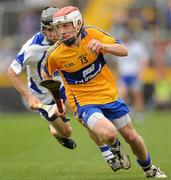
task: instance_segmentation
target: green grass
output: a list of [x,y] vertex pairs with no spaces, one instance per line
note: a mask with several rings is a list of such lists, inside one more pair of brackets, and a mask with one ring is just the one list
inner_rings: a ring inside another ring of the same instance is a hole
[[[24,114],[1,114],[0,117],[0,180],[122,180],[134,180],[145,179],[142,171],[137,165],[128,145],[124,143],[125,149],[130,155],[132,163],[132,168],[127,171],[122,170],[115,173],[111,171],[104,161],[99,150],[96,146],[90,139],[86,131],[79,123],[74,120],[71,122],[73,129],[73,136],[78,145],[75,150],[68,150],[59,145],[54,138],[51,137],[48,131],[48,127],[46,121],[41,119],[38,114],[30,113],[26,113]],[[159,165],[162,170],[171,178],[171,112],[149,112],[145,114],[145,121],[140,124],[135,124],[135,126],[138,131],[143,137],[147,144],[148,148],[153,160],[154,164]]]

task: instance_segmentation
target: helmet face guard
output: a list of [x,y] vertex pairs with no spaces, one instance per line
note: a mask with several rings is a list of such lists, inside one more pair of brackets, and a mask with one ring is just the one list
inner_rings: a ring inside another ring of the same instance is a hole
[[81,15],[79,11],[80,10],[76,10],[72,12],[69,13],[69,14],[62,16],[57,16],[56,18],[54,14],[53,19],[53,23],[51,23],[55,26],[59,26],[57,25],[64,24],[70,22],[72,22],[75,29],[79,28],[78,27],[78,23],[79,21],[81,22],[81,26],[78,30],[77,32],[77,36],[75,38],[74,36],[68,39],[61,40],[63,41],[65,45],[70,46],[74,44],[79,35],[80,34],[83,23],[83,20]]
[[45,30],[44,29],[49,27],[49,25],[50,27],[52,22],[46,22],[48,21],[42,22],[44,21],[40,22],[41,28],[41,30]]
[[47,29],[52,26],[53,16],[53,14],[59,10],[58,8],[54,7],[46,7],[42,12],[41,16],[40,21],[41,32],[44,34],[46,39],[49,44],[49,45],[53,45],[54,43],[52,40],[48,39],[45,33],[46,29]]

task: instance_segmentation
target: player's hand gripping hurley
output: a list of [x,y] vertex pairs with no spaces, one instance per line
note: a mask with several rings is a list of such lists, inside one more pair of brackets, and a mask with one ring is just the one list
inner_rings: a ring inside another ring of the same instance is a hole
[[[60,81],[50,80],[45,80],[41,82],[40,81],[40,85],[48,89],[51,93],[56,103],[59,113],[63,113],[64,109],[63,111],[63,108],[60,96],[60,87],[61,83]],[[63,121],[68,121],[68,119],[64,117],[62,117]],[[42,108],[44,108],[43,106],[47,106],[46,105],[42,105],[42,106]]]

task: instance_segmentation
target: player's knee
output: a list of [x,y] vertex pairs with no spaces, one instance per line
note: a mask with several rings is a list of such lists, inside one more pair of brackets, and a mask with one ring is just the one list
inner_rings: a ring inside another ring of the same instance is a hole
[[107,143],[113,143],[115,141],[116,137],[116,131],[113,129],[109,130],[108,130],[103,133],[104,141]]
[[131,132],[129,133],[124,137],[127,143],[132,144],[136,144],[139,139],[139,135],[135,132]]

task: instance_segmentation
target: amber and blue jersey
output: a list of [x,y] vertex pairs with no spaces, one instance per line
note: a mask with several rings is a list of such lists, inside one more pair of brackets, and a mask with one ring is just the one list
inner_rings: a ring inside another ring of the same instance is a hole
[[54,46],[49,53],[49,55],[47,58],[47,67],[50,75],[52,75],[57,69],[63,79],[66,91],[67,99],[74,112],[76,112],[78,106],[81,106],[93,104],[103,104],[110,103],[118,99],[118,91],[115,78],[110,71],[107,65],[103,56],[103,52],[99,52],[99,54],[95,54],[88,49],[87,48],[88,43],[93,39],[96,39],[103,43],[107,44],[111,44],[118,43],[117,40],[106,33],[96,28],[97,27],[84,27],[81,32],[81,42],[79,47],[73,47],[67,46],[63,43],[59,43]]

